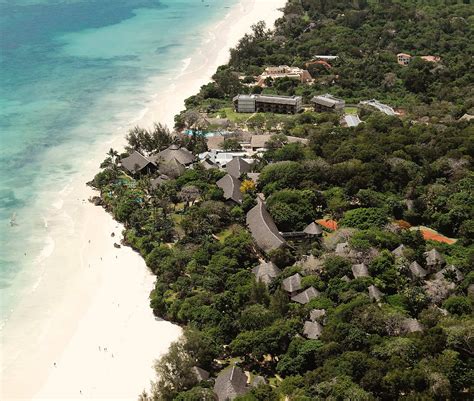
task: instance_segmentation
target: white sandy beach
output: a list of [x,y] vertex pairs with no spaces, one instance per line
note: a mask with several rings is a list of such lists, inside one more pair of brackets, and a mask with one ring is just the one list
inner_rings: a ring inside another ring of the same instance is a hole
[[[121,228],[103,209],[92,205],[86,200],[95,193],[84,184],[97,172],[98,166],[109,148],[121,149],[124,135],[128,127],[122,127],[115,137],[98,147],[96,153],[88,156],[80,173],[60,192],[53,208],[54,212],[44,232],[50,239],[51,246],[39,265],[42,270],[41,279],[16,308],[1,333],[0,359],[1,363],[0,400],[34,399],[41,400],[99,399],[104,400],[135,400],[142,390],[149,387],[150,380],[154,379],[152,364],[180,335],[180,328],[167,322],[155,319],[148,305],[148,295],[154,280],[141,257],[129,248],[115,248],[112,244],[120,242]],[[153,121],[160,121],[172,126],[173,118],[184,106],[184,99],[197,92],[200,86],[206,83],[219,65],[227,61],[229,49],[259,20],[265,20],[270,27],[281,14],[277,9],[284,6],[287,0],[245,0],[230,10],[225,20],[210,28],[210,40],[192,56],[187,69],[149,104],[141,120],[130,124],[150,125]]]

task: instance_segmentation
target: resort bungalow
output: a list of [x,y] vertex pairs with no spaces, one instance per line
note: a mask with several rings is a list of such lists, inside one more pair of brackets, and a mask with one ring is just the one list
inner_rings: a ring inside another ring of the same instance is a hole
[[247,225],[256,243],[265,253],[279,248],[285,245],[286,242],[279,232],[272,218],[268,212],[263,201],[259,198],[257,201],[257,205],[247,213],[246,220]]
[[311,321],[306,321],[304,325],[304,328],[303,333],[307,339],[318,339],[321,335],[323,328],[323,327],[320,323]]
[[303,109],[301,96],[290,96],[268,95],[257,95],[259,94],[245,95],[241,95],[234,96],[233,100],[235,111],[241,113],[269,112],[283,114],[295,114],[299,112]]
[[150,158],[155,164],[159,165],[164,162],[171,162],[175,159],[184,166],[187,166],[191,164],[195,161],[195,156],[187,149],[176,144],[172,144],[166,149],[151,157]]
[[314,110],[317,112],[323,112],[342,111],[345,106],[345,101],[329,94],[315,96],[310,100],[314,105]]
[[429,270],[436,270],[446,263],[443,256],[434,248],[429,251],[424,253],[426,264]]
[[421,278],[421,279],[427,276],[429,274],[428,273],[418,262],[414,261],[409,266],[409,268],[412,278]]
[[210,375],[209,372],[197,366],[195,366],[191,368],[192,372],[198,381],[198,382],[205,381],[208,379]]
[[248,173],[251,169],[251,165],[242,158],[240,157],[236,157],[226,164],[226,170],[228,174],[236,178],[238,178],[242,175]]
[[273,280],[275,278],[281,273],[280,269],[272,262],[266,262],[264,261],[252,269],[252,273],[253,272],[257,281],[261,281],[267,285],[269,285]]
[[313,299],[319,296],[320,292],[313,287],[310,287],[298,294],[291,297],[292,302],[293,301],[304,305],[308,303]]
[[156,171],[157,167],[155,163],[136,151],[135,150],[132,154],[125,158],[121,159],[121,166],[127,171],[133,175],[146,174],[150,174]]
[[167,175],[161,174],[160,176],[152,180],[151,180],[150,184],[152,189],[156,189],[161,185],[165,183],[170,179]]
[[240,180],[234,177],[227,173],[226,175],[216,182],[216,185],[223,190],[224,194],[224,199],[227,201],[232,201],[238,204],[242,204],[242,194],[240,190],[241,183]]
[[369,277],[370,277],[370,275],[367,268],[365,264],[361,263],[362,264],[356,264],[351,267],[354,278]]
[[296,295],[298,291],[302,288],[301,281],[301,276],[299,273],[295,273],[295,274],[289,277],[288,277],[282,281],[282,288],[291,296],[292,296]]
[[215,381],[213,390],[217,397],[218,401],[227,401],[232,400],[239,396],[246,394],[250,389],[247,385],[247,377],[245,373],[238,367],[234,365],[234,366],[227,368],[220,372]]
[[165,175],[171,178],[175,179],[182,175],[186,170],[186,168],[184,164],[183,164],[175,158],[174,157],[169,160],[163,161],[160,162],[159,167],[160,173]]

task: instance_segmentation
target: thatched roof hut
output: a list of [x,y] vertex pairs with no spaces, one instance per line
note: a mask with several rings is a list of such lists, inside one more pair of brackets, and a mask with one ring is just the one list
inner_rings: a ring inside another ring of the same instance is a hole
[[380,302],[382,298],[384,295],[376,286],[372,285],[368,287],[368,291],[369,297],[372,301]]
[[193,368],[192,366],[192,371],[198,381],[198,382],[207,380],[209,377],[209,372],[199,367],[195,366]]
[[310,223],[303,231],[305,233],[312,236],[318,236],[323,234],[323,231],[320,225],[319,225],[314,222]]
[[246,222],[256,243],[265,253],[279,248],[285,245],[286,242],[279,232],[272,218],[268,212],[262,200],[258,199],[257,201],[257,205],[248,212],[246,218]]
[[304,327],[303,334],[309,339],[317,339],[321,336],[323,328],[323,327],[320,323],[312,321],[306,321],[304,325]]
[[418,262],[414,261],[409,265],[409,269],[411,274],[413,278],[424,278],[426,275],[427,277],[428,272],[424,269],[422,267]]
[[150,173],[156,171],[157,167],[155,163],[135,150],[132,154],[125,158],[122,158],[120,162],[123,168],[133,175],[141,173]]
[[220,372],[215,381],[213,390],[217,397],[218,401],[225,401],[232,400],[238,396],[243,395],[249,391],[249,387],[247,385],[247,377],[245,373],[238,367],[234,365],[234,366],[229,367]]
[[241,185],[240,180],[229,174],[227,174],[215,183],[216,185],[223,190],[224,194],[224,199],[231,200],[236,203],[241,204],[243,197],[240,189]]
[[315,321],[319,321],[317,322],[323,323],[326,317],[326,310],[324,309],[314,309],[310,311],[310,320],[314,322]]
[[364,263],[360,263],[362,264],[354,264],[351,269],[353,274],[356,279],[362,277],[370,277],[367,267]]
[[391,252],[395,257],[404,257],[404,250],[406,249],[405,245],[401,244]]
[[251,165],[242,158],[240,157],[236,157],[226,164],[226,171],[232,176],[236,178],[240,178],[241,175],[250,172],[251,168]]
[[424,253],[425,258],[426,262],[426,265],[431,268],[435,268],[440,266],[444,264],[445,260],[443,256],[434,248],[429,251]]
[[308,288],[302,292],[296,295],[291,298],[292,301],[297,302],[301,304],[306,304],[311,300],[319,296],[320,292],[313,287]]
[[301,283],[301,276],[299,273],[295,273],[295,274],[283,280],[282,284],[282,288],[287,292],[291,294],[294,293],[302,288]]
[[276,278],[280,273],[280,270],[272,261],[266,262],[264,261],[252,269],[252,271],[255,275],[257,281],[260,280],[267,285],[269,285],[275,277]]

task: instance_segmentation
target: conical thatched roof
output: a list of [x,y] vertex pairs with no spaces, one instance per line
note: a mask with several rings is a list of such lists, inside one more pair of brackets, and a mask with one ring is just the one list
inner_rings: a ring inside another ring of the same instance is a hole
[[437,266],[441,265],[445,263],[444,257],[434,248],[429,251],[424,253],[425,258],[427,266]]
[[323,232],[322,227],[315,223],[316,222],[311,222],[303,231],[305,231],[303,232],[309,235],[321,235]]
[[301,289],[301,275],[297,273],[283,280],[282,285],[283,289],[288,292],[292,293]]
[[158,165],[161,170],[161,163],[171,162],[174,158],[181,164],[185,166],[191,164],[195,160],[195,156],[188,150],[176,144],[172,144],[166,149],[153,156],[149,158]]
[[345,242],[337,244],[335,251],[336,254],[340,256],[346,256],[348,255],[350,251],[350,247],[348,242]]
[[382,298],[384,294],[376,287],[376,286],[372,285],[368,287],[368,291],[370,299],[373,301],[379,302]]
[[240,157],[236,157],[226,164],[226,171],[232,176],[236,178],[238,178],[243,174],[250,172],[251,168],[250,164]]
[[209,377],[209,372],[199,367],[195,366],[192,369],[192,370],[198,381],[204,381],[208,379]]
[[352,272],[354,276],[356,279],[362,277],[370,277],[367,267],[364,263],[360,263],[362,264],[358,264],[352,265]]
[[309,287],[304,291],[296,295],[291,298],[292,301],[297,302],[301,304],[307,304],[310,300],[319,296],[321,292],[317,291],[314,287]]
[[232,400],[238,396],[245,394],[249,391],[249,387],[247,385],[247,377],[243,371],[235,365],[227,368],[220,372],[215,381],[214,389],[214,393],[216,394],[219,401],[225,401]]
[[424,269],[423,269],[421,265],[415,261],[409,265],[409,269],[413,277],[423,278],[429,273]]
[[400,245],[392,251],[392,254],[396,257],[403,257],[404,255],[404,251],[406,247],[402,244]]
[[437,280],[438,279],[446,279],[449,281],[453,281],[458,282],[463,280],[464,276],[461,271],[451,264],[450,266],[447,266],[434,275]]
[[316,322],[309,321],[305,321],[303,333],[308,339],[318,339],[322,333],[323,327],[320,323]]
[[159,168],[160,172],[165,175],[172,178],[177,178],[185,172],[186,170],[185,166],[181,163],[180,163],[178,159],[174,158],[172,158],[172,159],[164,161],[160,163]]
[[310,311],[310,320],[313,321],[318,321],[320,322],[325,319],[326,315],[326,310],[324,309],[314,309]]
[[260,280],[266,284],[269,285],[273,279],[277,277],[281,272],[279,268],[271,261],[267,262],[264,261],[259,265],[253,268],[252,271],[255,275],[257,281]]

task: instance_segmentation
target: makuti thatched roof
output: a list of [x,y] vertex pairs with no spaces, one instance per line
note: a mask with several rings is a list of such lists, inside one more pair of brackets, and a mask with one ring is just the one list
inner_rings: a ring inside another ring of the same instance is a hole
[[311,321],[306,321],[304,325],[304,327],[303,334],[309,339],[318,339],[321,335],[323,328],[323,327],[320,323]]
[[251,168],[251,165],[242,158],[240,157],[236,157],[226,164],[226,171],[232,176],[236,178],[238,178],[243,174],[250,172]]
[[248,212],[246,218],[246,222],[256,243],[263,251],[268,252],[279,248],[286,244],[286,242],[279,232],[272,218],[268,212],[263,201],[259,199],[257,201],[257,205]]
[[302,288],[301,283],[301,276],[299,273],[295,273],[295,274],[283,280],[282,284],[282,288],[286,291],[290,293],[292,293],[301,289]]
[[273,279],[277,277],[280,273],[280,269],[271,261],[267,262],[264,261],[252,269],[252,272],[255,274],[257,282],[259,279],[267,285],[269,285]]
[[238,396],[242,395],[248,392],[249,388],[247,385],[247,377],[243,371],[238,367],[234,365],[234,366],[229,367],[220,372],[215,381],[214,387],[213,389],[219,401],[225,401],[232,400]]
[[291,298],[292,301],[297,302],[301,304],[306,304],[311,300],[319,296],[320,292],[313,287],[308,288],[302,292],[296,295]]
[[240,190],[241,184],[240,180],[229,174],[227,174],[215,183],[216,185],[223,190],[224,194],[224,199],[233,201],[240,204],[243,198],[242,194]]

